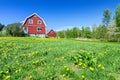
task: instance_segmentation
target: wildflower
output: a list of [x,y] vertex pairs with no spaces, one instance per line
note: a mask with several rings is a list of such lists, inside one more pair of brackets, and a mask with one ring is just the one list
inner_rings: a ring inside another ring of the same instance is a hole
[[36,60],[35,62],[36,64],[39,63],[39,60]]
[[86,68],[88,66],[85,64],[83,64],[83,68]]
[[67,75],[64,74],[61,76],[65,77]]
[[61,58],[64,59],[64,56]]
[[0,71],[0,74],[4,72],[2,71]]
[[70,70],[67,66],[66,70],[69,71]]
[[88,68],[92,71],[94,71],[94,68],[92,67]]
[[86,78],[84,77],[86,76],[82,75],[82,79]]
[[80,66],[84,63],[81,62],[80,61],[78,65]]
[[100,64],[98,64],[98,68],[99,68],[103,65]]
[[64,66],[64,68],[67,68],[67,66]]
[[71,70],[68,68],[70,67],[65,66],[64,65],[64,69],[67,71]]
[[18,73],[20,71],[17,70],[14,72]]
[[8,75],[10,76],[6,76],[5,80],[11,79],[9,78],[12,76]]
[[103,65],[102,67],[100,68],[104,70],[105,69]]
[[100,64],[98,64],[98,68],[100,68],[104,70],[105,69],[104,66],[103,66]]
[[8,72],[10,71],[6,71],[6,74],[10,73]]
[[21,69],[19,69],[15,71],[17,73],[21,71]]
[[29,78],[32,79],[32,76],[30,74]]

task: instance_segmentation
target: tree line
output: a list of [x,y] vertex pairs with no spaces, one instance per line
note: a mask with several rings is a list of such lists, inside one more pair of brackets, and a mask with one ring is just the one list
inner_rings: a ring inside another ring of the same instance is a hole
[[98,26],[97,25],[93,25],[92,27],[87,26],[89,27],[82,26],[82,28],[76,27],[74,27],[71,29],[64,30],[58,31],[58,36],[61,38],[84,38],[99,39],[105,41],[120,41],[120,5],[118,5],[115,11],[115,13],[114,17],[111,17],[111,11],[109,9],[105,9],[103,13],[103,15],[102,24]]
[[22,23],[17,23],[9,24],[6,26],[0,23],[0,36],[9,36],[20,37],[18,36],[22,37],[25,36]]

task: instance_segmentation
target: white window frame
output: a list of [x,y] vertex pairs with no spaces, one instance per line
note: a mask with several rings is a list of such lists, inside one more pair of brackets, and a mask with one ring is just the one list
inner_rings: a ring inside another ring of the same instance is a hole
[[29,24],[33,24],[33,20],[31,19],[29,19]]
[[38,19],[37,24],[41,24],[42,22],[43,21],[39,20]]

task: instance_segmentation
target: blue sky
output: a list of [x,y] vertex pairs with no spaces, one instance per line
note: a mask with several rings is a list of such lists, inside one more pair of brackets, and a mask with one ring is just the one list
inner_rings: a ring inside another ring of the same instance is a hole
[[107,8],[109,8],[112,13],[113,16],[115,11],[116,7],[120,2],[120,0],[0,0],[0,23],[5,24],[5,25],[13,23],[18,22],[24,21],[25,18],[30,15],[34,13],[36,13],[43,18],[47,25],[47,29],[51,29],[51,28],[55,30],[60,30],[74,27],[75,26],[79,27],[84,26],[92,26],[93,24],[97,24],[97,25],[101,24],[101,23],[103,16],[103,10]]

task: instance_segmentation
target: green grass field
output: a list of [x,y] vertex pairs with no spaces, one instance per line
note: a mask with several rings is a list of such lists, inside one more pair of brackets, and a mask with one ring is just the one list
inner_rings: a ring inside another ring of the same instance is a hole
[[25,37],[27,38],[21,37],[1,37],[0,40],[0,80],[120,80],[120,43],[97,42],[91,41],[80,41],[72,39],[51,39],[39,38],[35,38]]

